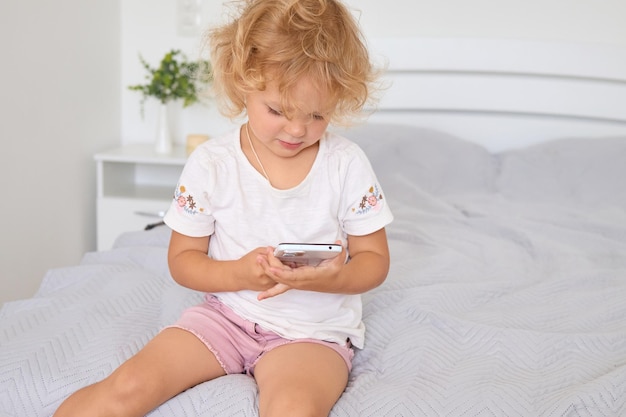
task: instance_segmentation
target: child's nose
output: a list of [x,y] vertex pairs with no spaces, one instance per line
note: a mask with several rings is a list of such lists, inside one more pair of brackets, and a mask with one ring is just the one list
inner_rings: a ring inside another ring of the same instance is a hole
[[298,138],[303,136],[306,132],[306,121],[305,121],[298,117],[297,117],[290,120],[286,126],[285,130],[290,136]]

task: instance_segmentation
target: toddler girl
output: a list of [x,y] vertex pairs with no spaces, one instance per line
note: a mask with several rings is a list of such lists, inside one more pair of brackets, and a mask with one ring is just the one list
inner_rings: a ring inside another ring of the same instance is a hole
[[[208,34],[216,87],[228,117],[246,114],[247,120],[239,129],[200,145],[188,159],[175,191],[173,202],[164,220],[172,230],[168,256],[171,275],[180,285],[207,293],[203,303],[185,310],[177,322],[161,331],[153,340],[104,380],[79,391],[65,401],[54,416],[141,416],[179,393],[202,382],[230,374],[246,373],[255,379],[259,390],[259,415],[264,416],[327,416],[347,385],[354,349],[365,345],[360,294],[381,284],[388,273],[389,255],[384,227],[393,219],[370,163],[357,145],[326,130],[330,123],[342,123],[359,113],[370,98],[375,73],[355,21],[346,7],[336,0],[251,0],[244,2],[238,18]],[[274,246],[282,242],[341,243],[343,253],[316,266],[291,267],[280,262],[273,254]]]

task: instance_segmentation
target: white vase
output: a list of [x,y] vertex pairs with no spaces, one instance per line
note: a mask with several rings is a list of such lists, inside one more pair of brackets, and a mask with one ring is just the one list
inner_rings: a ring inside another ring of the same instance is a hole
[[159,108],[157,124],[156,139],[156,143],[155,152],[162,154],[166,154],[171,153],[173,145],[171,131],[168,116],[168,108],[166,104],[160,103]]

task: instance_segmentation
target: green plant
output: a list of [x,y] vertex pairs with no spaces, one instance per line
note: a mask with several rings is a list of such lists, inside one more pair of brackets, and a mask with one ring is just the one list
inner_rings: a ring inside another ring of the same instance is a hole
[[146,99],[150,97],[158,99],[162,104],[179,99],[183,99],[183,107],[189,106],[199,101],[198,93],[201,86],[212,81],[212,75],[210,62],[205,60],[193,61],[188,61],[185,56],[178,50],[171,50],[165,54],[157,68],[152,68],[146,60],[140,55],[139,56],[142,66],[149,72],[146,76],[148,83],[128,86],[129,90],[141,92],[142,96],[141,106],[143,116],[143,106]]

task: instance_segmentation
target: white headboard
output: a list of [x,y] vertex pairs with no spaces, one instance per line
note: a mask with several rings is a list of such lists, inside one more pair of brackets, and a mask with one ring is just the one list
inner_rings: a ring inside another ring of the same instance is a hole
[[389,86],[384,92],[376,112],[370,117],[369,121],[396,122],[440,130],[482,145],[494,151],[519,147],[556,138],[577,137],[626,136],[626,47],[594,44],[572,44],[506,40],[419,38],[372,39],[369,44],[374,60],[379,64],[386,64],[385,83]]

